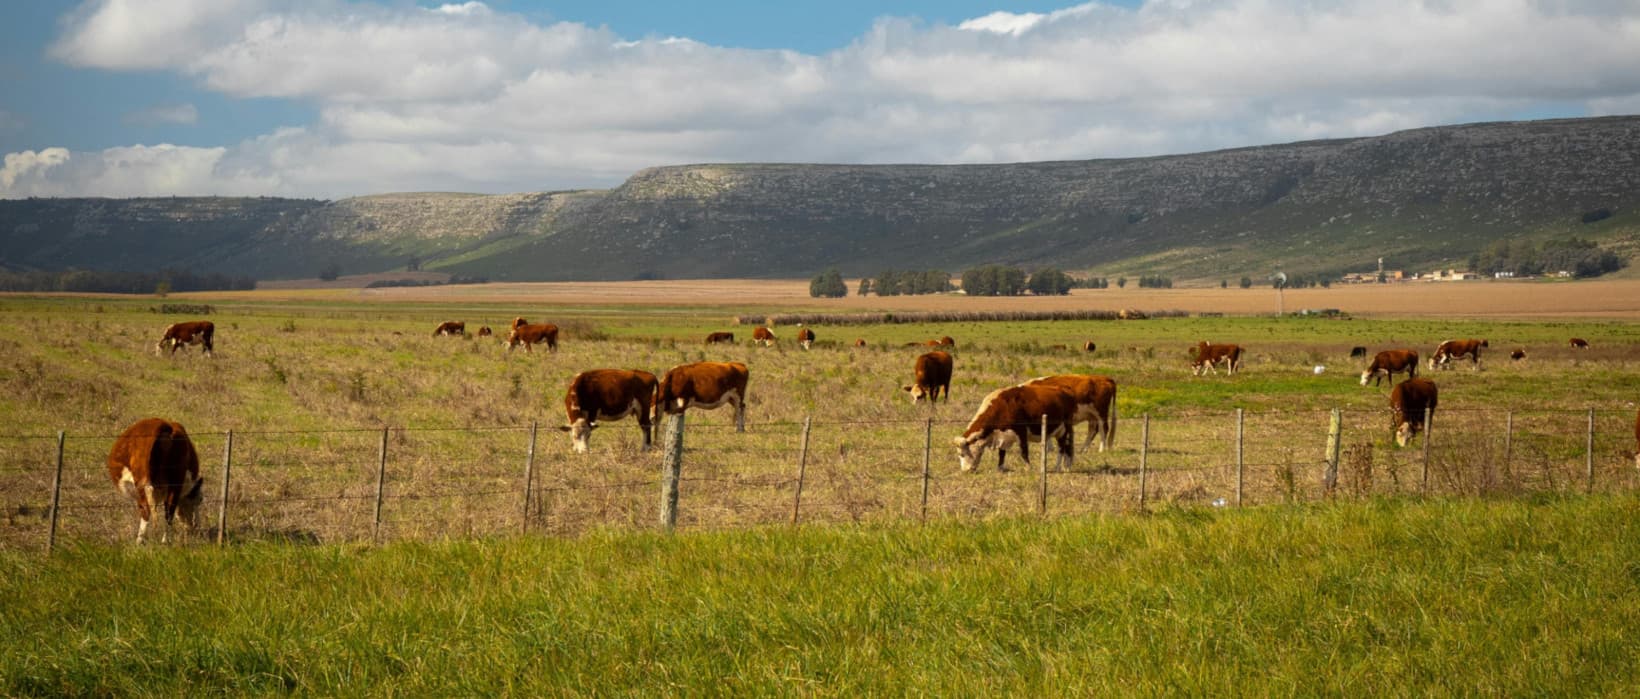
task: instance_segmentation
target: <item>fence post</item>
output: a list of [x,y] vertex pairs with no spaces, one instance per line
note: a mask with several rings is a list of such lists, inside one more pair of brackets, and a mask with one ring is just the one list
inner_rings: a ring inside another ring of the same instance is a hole
[[1139,503],[1141,511],[1146,507],[1147,495],[1147,469],[1150,417],[1147,411],[1143,416],[1141,432],[1141,443],[1139,473],[1140,483]]
[[933,419],[929,418],[925,425],[925,439],[922,475],[921,509],[920,520],[926,521],[928,498],[930,486],[931,435]]
[[531,504],[533,497],[533,470],[536,451],[538,427],[538,421],[531,421],[524,476],[524,494],[520,534],[527,533]]
[[1336,407],[1331,410],[1326,450],[1326,469],[1324,475],[1324,488],[1327,495],[1331,496],[1335,489],[1337,482],[1340,456],[1342,420],[1341,409]]
[[668,423],[662,466],[663,471],[661,485],[661,522],[667,532],[671,532],[676,526],[679,477],[682,462],[684,441],[684,413],[680,412],[671,416]]
[[1048,415],[1044,414],[1042,418],[1042,435],[1041,444],[1042,450],[1039,473],[1039,515],[1046,516],[1047,511],[1047,483],[1048,439]]
[[1236,460],[1235,483],[1235,505],[1241,508],[1243,500],[1244,478],[1244,408],[1236,408]]
[[64,462],[64,448],[66,432],[60,429],[57,438],[56,463],[52,487],[50,511],[50,521],[48,534],[47,549],[48,553],[52,552],[54,548],[59,518],[61,479]]
[[390,427],[383,427],[380,442],[378,470],[378,477],[376,489],[372,535],[372,543],[378,543],[385,484],[385,472],[387,460],[387,451]]
[[1595,427],[1595,408],[1589,408],[1587,412],[1586,457],[1585,471],[1586,481],[1586,493],[1592,493],[1594,484],[1594,449]]
[[1504,440],[1504,444],[1503,465],[1506,476],[1512,478],[1512,469],[1511,465],[1512,453],[1512,435],[1513,409],[1506,412],[1506,420]]
[[1421,493],[1427,493],[1428,486],[1430,445],[1431,433],[1432,411],[1426,407],[1423,413],[1423,431],[1424,437],[1422,447],[1421,482]]
[[798,474],[795,489],[791,525],[797,525],[799,518],[801,497],[806,475],[806,464],[811,432],[812,416],[806,416],[804,422],[801,443]]
[[217,545],[221,546],[225,544],[228,519],[228,503],[230,488],[231,472],[234,434],[230,428],[226,434],[223,458],[222,481],[220,496],[218,519],[218,528],[216,540]]

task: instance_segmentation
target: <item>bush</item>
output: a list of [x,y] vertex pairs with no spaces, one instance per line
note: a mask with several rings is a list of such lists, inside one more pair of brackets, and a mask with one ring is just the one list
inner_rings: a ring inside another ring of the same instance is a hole
[[810,292],[811,297],[841,298],[848,294],[848,289],[840,274],[839,270],[833,267],[811,279]]

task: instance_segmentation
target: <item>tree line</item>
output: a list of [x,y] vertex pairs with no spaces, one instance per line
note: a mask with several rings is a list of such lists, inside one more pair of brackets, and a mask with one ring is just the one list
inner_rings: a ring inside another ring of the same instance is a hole
[[1614,253],[1600,248],[1595,242],[1574,237],[1544,241],[1539,244],[1524,240],[1498,241],[1470,257],[1470,268],[1482,274],[1490,275],[1505,272],[1518,276],[1535,276],[1566,271],[1579,278],[1592,277],[1619,270],[1627,263]]
[[173,292],[229,290],[250,290],[256,288],[256,280],[249,277],[235,277],[217,273],[199,274],[177,270],[166,270],[154,273],[142,272],[83,270],[73,269],[61,271],[0,272],[0,291],[41,292],[79,292],[135,294],[161,294]]

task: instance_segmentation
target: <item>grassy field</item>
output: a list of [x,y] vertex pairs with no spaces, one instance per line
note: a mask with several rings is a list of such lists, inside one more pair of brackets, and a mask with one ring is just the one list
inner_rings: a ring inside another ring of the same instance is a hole
[[23,696],[172,695],[197,692],[350,695],[1137,695],[1633,695],[1640,687],[1633,642],[1640,629],[1640,500],[1625,495],[1515,500],[1401,500],[1230,511],[1174,510],[1161,515],[846,527],[765,528],[674,537],[602,531],[574,539],[508,538],[385,547],[250,545],[226,550],[74,547],[54,557],[0,551],[0,694]]

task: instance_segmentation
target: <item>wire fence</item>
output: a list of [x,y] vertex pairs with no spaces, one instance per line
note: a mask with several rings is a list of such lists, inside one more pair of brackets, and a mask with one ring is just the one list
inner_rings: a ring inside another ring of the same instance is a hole
[[[598,528],[663,530],[1034,515],[1053,517],[1173,507],[1228,507],[1413,494],[1510,496],[1519,494],[1635,490],[1640,483],[1631,410],[1442,410],[1411,446],[1396,447],[1387,411],[1193,411],[1120,417],[1114,449],[1082,449],[1087,426],[1079,424],[1074,460],[1062,470],[1042,443],[1040,426],[1029,426],[1030,466],[1012,449],[999,470],[996,449],[985,453],[973,472],[959,470],[952,438],[961,434],[968,420],[926,419],[748,423],[744,434],[710,413],[657,425],[656,449],[642,450],[641,432],[632,421],[610,423],[595,432],[590,454],[575,454],[559,431],[523,427],[191,432],[206,481],[193,541],[373,542],[486,537],[523,533],[573,537]],[[136,505],[115,488],[105,463],[115,435],[0,435],[0,548],[49,549],[59,544],[130,541],[137,529]],[[167,531],[157,519],[149,536]]]

